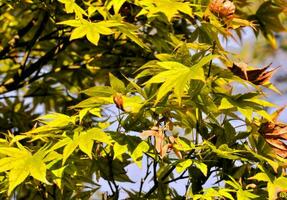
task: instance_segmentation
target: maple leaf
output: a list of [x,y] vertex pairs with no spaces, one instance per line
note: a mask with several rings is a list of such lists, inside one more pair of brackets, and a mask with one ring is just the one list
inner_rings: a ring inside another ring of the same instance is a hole
[[234,16],[235,11],[236,7],[235,7],[234,3],[228,0],[213,0],[208,6],[210,11],[215,15],[221,18],[232,19]]
[[262,85],[267,82],[269,81],[276,69],[278,69],[278,67],[268,71],[266,70],[272,65],[270,64],[265,67],[249,70],[247,70],[247,65],[244,63],[233,63],[232,67],[228,67],[228,68],[234,75],[238,76],[242,79],[246,80],[256,85]]
[[277,122],[277,119],[279,115],[284,109],[285,108],[281,108],[275,112],[273,116],[273,121],[275,122],[268,122],[262,123],[260,127],[258,132],[264,137],[266,141],[271,147],[275,153],[281,157],[286,158],[287,156],[287,145],[285,144],[287,141],[287,124],[281,123],[282,122]]
[[165,135],[162,129],[155,127],[154,127],[150,130],[144,131],[139,135],[144,138],[151,136],[153,136],[155,139],[155,148],[156,150],[159,154],[160,158],[164,158],[166,155],[171,150],[173,150],[177,157],[181,159],[182,157],[182,156],[179,150],[176,149],[172,146],[176,143],[176,138],[172,136],[171,136],[167,139],[170,141],[166,142],[165,141]]

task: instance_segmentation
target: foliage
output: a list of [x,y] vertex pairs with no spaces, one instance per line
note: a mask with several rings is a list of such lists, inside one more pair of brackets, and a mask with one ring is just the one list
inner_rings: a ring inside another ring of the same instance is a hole
[[[1,79],[0,88],[0,198],[33,199],[120,199],[124,196],[133,199],[277,199],[286,195],[287,183],[286,168],[287,146],[284,142],[287,138],[287,125],[276,120],[282,109],[264,99],[266,90],[278,91],[270,81],[274,66],[260,68],[237,62],[236,56],[222,47],[222,40],[241,39],[246,26],[252,28],[256,36],[263,35],[271,48],[277,49],[276,34],[287,30],[285,24],[287,7],[285,0],[233,0],[118,0],[2,0],[0,4],[0,75]],[[138,182],[127,171],[134,164],[143,171]],[[183,195],[172,184],[180,180],[185,180],[186,189]],[[128,183],[138,186],[137,190],[124,187]],[[277,108],[273,114],[267,111],[271,108]],[[110,187],[103,192],[102,185]],[[245,88],[240,93],[238,88]]]

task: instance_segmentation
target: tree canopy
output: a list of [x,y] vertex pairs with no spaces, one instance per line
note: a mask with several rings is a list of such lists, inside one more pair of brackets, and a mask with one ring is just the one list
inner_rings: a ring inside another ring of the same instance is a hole
[[[223,41],[240,44],[246,30],[251,30],[257,38],[266,38],[263,42],[271,51],[280,48],[279,36],[287,28],[287,0],[81,0],[1,0],[0,5],[0,193],[0,198],[31,199],[230,199],[246,200],[251,199],[284,199],[287,195],[287,178],[286,174],[287,154],[287,125],[277,119],[283,109],[266,100],[266,92],[281,93],[270,81],[272,75],[281,69],[271,64],[267,66],[252,66],[243,62],[239,55],[229,51],[222,45]],[[130,173],[135,167],[141,169],[136,181]],[[174,184],[184,180],[184,184]],[[185,193],[178,192],[180,187]]]

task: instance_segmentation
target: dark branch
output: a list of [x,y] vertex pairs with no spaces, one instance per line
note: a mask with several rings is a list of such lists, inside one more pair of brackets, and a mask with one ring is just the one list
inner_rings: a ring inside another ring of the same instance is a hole
[[9,44],[5,47],[4,48],[1,52],[0,50],[0,59],[4,56],[13,48],[18,45],[19,41],[20,38],[24,36],[27,32],[29,32],[32,27],[34,26],[35,22],[35,21],[33,18],[26,26],[19,30],[17,35],[12,39],[10,40]]
[[[174,164],[162,177],[160,180],[156,181],[153,187],[146,193],[144,197],[146,198],[150,196],[159,186],[159,184],[157,183],[162,182],[174,171],[175,167],[176,169],[176,164]],[[190,151],[189,153],[186,157],[186,159],[190,158],[190,157],[194,152],[194,150]]]
[[38,28],[33,37],[26,46],[26,53],[25,53],[21,67],[21,69],[24,69],[27,61],[32,50],[32,49],[36,42],[39,38],[44,30],[46,24],[49,18],[49,16],[47,12],[46,11],[43,15],[43,18]]
[[69,44],[69,40],[68,38],[64,38],[62,42],[58,45],[54,47],[43,56],[36,61],[36,62],[31,64],[29,67],[24,70],[20,74],[18,73],[13,76],[12,81],[11,81],[7,83],[2,83],[0,86],[0,94],[4,94],[11,91],[18,89],[25,85],[26,83],[30,83],[29,82],[25,82],[25,79],[29,77],[35,72],[45,65],[55,57],[53,56],[55,56],[64,50]]

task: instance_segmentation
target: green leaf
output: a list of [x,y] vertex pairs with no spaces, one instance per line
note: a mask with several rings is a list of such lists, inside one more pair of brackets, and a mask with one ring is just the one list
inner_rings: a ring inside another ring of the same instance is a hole
[[109,73],[109,76],[110,84],[112,88],[113,89],[117,92],[122,93],[124,94],[126,89],[125,84],[111,73]]
[[88,29],[87,32],[86,36],[88,40],[92,43],[97,46],[100,38],[100,34],[97,34],[99,33],[92,31],[94,30]]
[[127,112],[134,113],[138,113],[143,106],[144,105],[144,101],[141,97],[137,96],[128,97],[124,96],[123,97],[123,106],[125,111]]
[[247,179],[252,179],[260,181],[266,181],[266,182],[270,181],[270,179],[267,174],[266,174],[262,172],[258,173],[255,175]]
[[108,97],[112,96],[113,92],[113,89],[111,87],[107,86],[95,86],[93,87],[92,87],[81,92],[82,93],[87,94],[87,95],[92,97],[96,96],[103,97]]
[[203,163],[198,161],[194,161],[195,166],[206,176],[207,176],[208,170],[207,165]]
[[179,173],[183,172],[185,170],[192,165],[193,161],[190,159],[186,159],[188,160],[184,160],[180,162],[176,165],[176,171]]
[[72,154],[77,147],[78,145],[78,141],[73,141],[75,140],[70,139],[70,141],[65,147],[63,151],[63,156],[62,165],[64,165],[69,156]]
[[233,190],[230,191],[230,189],[226,189],[224,188],[222,189],[221,189],[217,192],[223,197],[225,197],[229,199],[234,200],[233,196],[228,192],[233,192],[231,191]]
[[29,164],[29,170],[32,177],[44,183],[49,184],[49,183],[46,178],[46,166],[43,160],[47,153],[45,150],[46,149],[40,149],[27,161]]
[[14,166],[13,162],[17,161],[18,158],[8,157],[3,157],[5,158],[1,158],[0,161],[0,172],[4,172],[9,170],[13,168],[14,168]]
[[81,124],[82,120],[88,112],[89,112],[90,108],[86,108],[79,111],[79,118]]
[[97,23],[90,22],[82,18],[78,20],[70,20],[59,23],[60,24],[62,24],[71,26],[76,27],[72,32],[70,38],[70,40],[81,38],[85,36],[86,36],[88,40],[92,43],[96,45],[98,45],[98,43],[100,38],[100,34],[105,35],[110,35],[114,33],[112,29],[110,27],[122,26],[122,24],[116,21],[110,20],[97,22]]
[[81,132],[80,136],[77,139],[79,146],[80,150],[88,155],[91,160],[92,158],[92,150],[94,142],[93,137],[93,135],[91,135],[86,132]]
[[206,59],[205,58],[203,59],[198,63],[190,67],[190,68],[178,62],[172,61],[157,62],[157,63],[161,68],[167,70],[162,72],[161,72],[154,76],[148,81],[144,84],[148,85],[154,83],[163,83],[159,89],[157,95],[156,102],[154,103],[157,103],[167,94],[171,91],[174,90],[175,95],[178,99],[180,104],[181,103],[181,99],[184,93],[184,91],[187,91],[187,87],[190,80],[200,80],[204,82],[205,80],[204,72],[202,66],[212,57],[210,57]]
[[52,150],[51,152],[51,149],[49,149],[47,154],[44,158],[43,161],[45,162],[49,162],[62,157],[62,155],[57,152]]
[[43,161],[39,160],[32,159],[31,161],[32,161],[30,166],[30,170],[29,168],[32,177],[42,182],[47,184],[48,182],[46,178],[46,166]]
[[144,7],[137,16],[143,15],[147,15],[148,18],[154,17],[158,15],[160,13],[162,13],[167,17],[168,21],[171,21],[173,17],[174,17],[179,14],[179,11],[184,13],[192,17],[192,10],[189,3],[187,2],[181,2],[169,0],[163,0],[159,1],[155,0],[145,1],[146,0],[141,0],[137,3],[142,7]]
[[87,16],[87,13],[79,6],[77,4],[74,0],[57,0],[60,2],[64,4],[65,4],[65,9],[67,13],[75,13],[77,19],[78,18],[82,18],[82,14],[83,15]]
[[125,26],[118,26],[117,29],[122,33],[125,35],[134,42],[141,47],[147,50],[149,50],[149,48],[139,37],[134,30],[136,28],[134,27],[129,24],[130,25],[125,24]]
[[62,179],[64,172],[64,171],[67,166],[64,166],[58,169],[56,169],[51,171],[56,178],[53,180],[55,184],[60,188],[58,189],[62,189]]
[[247,119],[250,121],[252,120],[253,109],[251,108],[247,109],[249,108],[245,109],[238,107],[238,109],[237,107],[238,111],[242,113],[246,118]]
[[239,189],[236,194],[237,195],[237,199],[240,200],[246,200],[255,199],[259,197],[259,196],[250,192],[245,190]]
[[252,102],[257,104],[261,106],[268,107],[276,107],[276,105],[267,101],[261,99],[255,98],[251,98],[253,99],[247,99],[246,101]]
[[[33,155],[27,150],[19,143],[18,144],[19,148],[18,150],[18,154],[13,155],[13,156],[0,159],[0,163],[4,165],[0,167],[0,169],[5,171],[8,175],[9,186],[8,189],[8,195],[10,195],[15,188],[20,184],[30,175],[34,178],[44,183],[49,184],[49,183],[46,179],[46,166],[44,162],[44,158],[48,152],[44,147],[40,149]],[[8,154],[9,154],[13,151],[16,152],[15,150],[16,149],[11,147],[12,151],[10,151],[7,149]],[[11,161],[9,166],[7,166],[7,161]],[[7,171],[10,170],[9,172]]]
[[9,179],[8,196],[10,196],[13,190],[27,178],[29,174],[29,170],[28,170],[27,166],[24,165],[24,166],[17,168],[12,169],[9,173],[8,177]]
[[139,143],[133,152],[132,151],[131,157],[135,163],[140,169],[142,166],[142,160],[141,162],[144,153],[146,153],[149,149],[149,145],[144,141],[143,141]]
[[193,146],[192,143],[189,144],[184,140],[179,137],[177,137],[176,139],[176,143],[172,146],[178,150],[183,151],[189,151],[195,148],[194,144]]
[[113,6],[114,12],[116,14],[118,14],[119,11],[122,6],[126,1],[127,0],[112,0],[112,2],[111,0],[107,6],[107,8],[111,8],[109,7]]
[[219,156],[223,158],[234,160],[236,160],[245,159],[239,155],[238,154],[244,151],[240,150],[238,150],[229,148],[227,144],[223,144],[220,146],[218,148],[209,142],[206,142],[208,146],[212,149],[212,151],[218,155]]
[[0,147],[0,154],[12,157],[21,157],[21,155],[24,156],[28,154],[29,156],[30,154],[30,152],[22,151],[20,149],[13,147]]
[[279,190],[284,191],[286,190],[287,186],[287,178],[282,176],[274,180],[274,182],[273,182],[277,189],[279,188]]
[[58,149],[66,145],[71,142],[71,138],[67,137],[65,137],[65,138],[59,141],[54,145],[51,147],[50,151],[53,151]]
[[102,142],[107,144],[111,144],[113,140],[112,139],[109,135],[100,129],[98,128],[91,128],[93,129],[89,129],[87,132],[88,135],[89,133],[92,137],[94,141],[95,140],[99,142]]
[[[47,126],[51,127],[59,128],[67,126],[70,124],[75,124],[76,120],[74,117],[72,117],[59,113],[51,113],[37,118],[37,120],[43,123],[49,125]],[[28,132],[31,133],[37,132],[37,128],[36,129]],[[41,127],[38,128],[39,130]]]
[[70,40],[73,40],[78,39],[84,37],[88,32],[86,31],[88,31],[86,27],[85,26],[81,26],[76,28],[71,32]]
[[120,158],[122,157],[120,156],[128,151],[128,147],[127,144],[123,145],[119,144],[120,143],[115,143],[113,147],[114,153],[114,159],[116,158]]
[[67,20],[65,21],[57,23],[60,25],[66,25],[74,27],[78,27],[82,26],[82,24],[80,20]]
[[222,98],[220,105],[218,109],[222,110],[234,108],[234,105],[230,102],[231,101],[226,98]]
[[276,184],[271,183],[273,182],[268,182],[267,184],[267,188],[269,200],[276,200],[277,198],[277,189],[275,185]]
[[269,121],[273,121],[273,119],[271,115],[269,114],[264,110],[259,110],[261,111],[256,111],[256,113],[260,115]]
[[260,155],[256,153],[251,149],[250,148],[249,146],[245,145],[244,145],[248,152],[249,152],[255,157],[262,161],[266,161],[273,169],[276,173],[279,166],[279,163],[268,158],[264,156]]

